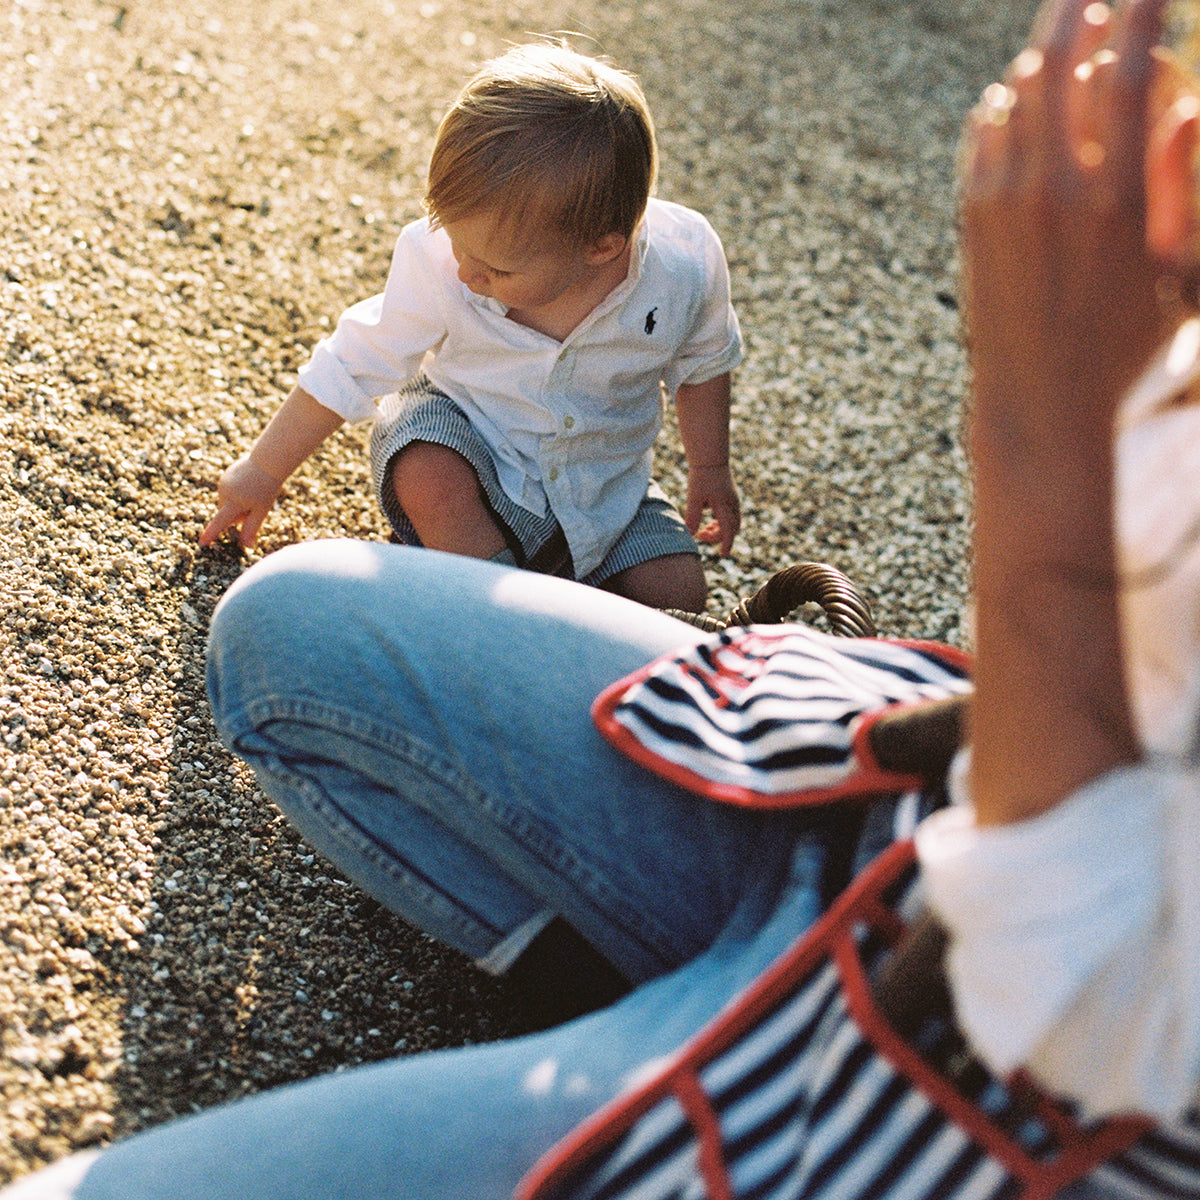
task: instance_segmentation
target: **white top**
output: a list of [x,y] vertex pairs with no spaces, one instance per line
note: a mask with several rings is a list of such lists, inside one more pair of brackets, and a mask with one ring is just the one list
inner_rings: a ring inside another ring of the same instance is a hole
[[448,236],[423,218],[400,232],[384,292],[354,305],[342,316],[333,335],[321,341],[298,378],[301,386],[326,406],[353,423],[377,417],[376,399],[398,389],[421,369],[462,408],[491,451],[504,490],[517,504],[540,516],[550,508],[563,528],[579,578],[595,568],[633,517],[649,484],[653,444],[662,424],[661,384],[672,396],[680,384],[702,383],[733,368],[741,360],[742,338],[730,301],[728,272],[720,240],[703,216],[676,204],[652,199],[637,233],[628,276],[563,342],[508,319],[506,307],[476,294],[459,280]]
[[1173,402],[1200,373],[1200,321],[1190,321],[1129,395],[1122,409],[1116,455],[1118,544],[1125,589],[1121,606],[1133,706],[1146,757],[1140,765],[1107,774],[1037,819],[1004,827],[976,828],[966,792],[965,753],[956,764],[951,791],[957,805],[930,816],[917,830],[917,846],[931,906],[953,934],[948,968],[960,1024],[980,1055],[999,1073],[1024,1064],[1052,1090],[1080,1101],[1087,1115],[1139,1109],[1166,1121],[1177,1117],[1200,1097],[1200,765],[1196,760],[1200,719],[1200,405]]

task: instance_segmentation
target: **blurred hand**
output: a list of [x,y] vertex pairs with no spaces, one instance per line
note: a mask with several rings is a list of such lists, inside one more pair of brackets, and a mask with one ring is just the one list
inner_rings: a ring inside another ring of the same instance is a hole
[[1043,7],[1031,44],[1013,63],[1003,82],[989,86],[967,122],[959,165],[968,346],[976,380],[976,423],[991,426],[1008,452],[1042,441],[1042,449],[1069,428],[1108,432],[1116,404],[1144,369],[1175,316],[1161,308],[1163,267],[1147,250],[1145,175],[1149,97],[1155,68],[1152,53],[1164,0],[1131,0],[1116,19],[1088,0],[1054,0]]

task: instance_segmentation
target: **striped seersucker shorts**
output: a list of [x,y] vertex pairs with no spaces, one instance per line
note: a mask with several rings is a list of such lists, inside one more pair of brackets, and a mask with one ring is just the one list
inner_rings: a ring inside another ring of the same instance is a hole
[[[411,442],[424,441],[447,446],[465,457],[477,474],[483,494],[520,566],[575,579],[574,567],[561,528],[551,512],[541,517],[518,505],[503,490],[488,446],[453,400],[421,375],[399,392],[380,401],[381,414],[371,434],[371,460],[375,493],[397,538],[406,545],[422,545],[419,537],[399,504],[390,483],[395,457]],[[623,570],[658,557],[699,551],[680,514],[653,481],[635,516],[598,566],[581,581],[595,587]]]

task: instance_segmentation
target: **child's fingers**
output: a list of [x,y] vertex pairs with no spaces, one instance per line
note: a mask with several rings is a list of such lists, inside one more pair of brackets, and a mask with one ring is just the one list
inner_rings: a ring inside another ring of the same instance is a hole
[[203,547],[209,546],[237,521],[237,506],[230,504],[221,506],[202,531],[199,537],[199,544]]
[[733,544],[740,522],[736,520],[723,520],[718,517],[714,517],[693,533],[696,539],[706,545],[717,545],[722,556],[728,556],[731,552]]
[[240,542],[243,548],[250,549],[255,545],[259,531],[267,515],[267,510],[251,509],[242,522],[240,536]]
[[735,501],[721,508],[714,514],[722,532],[721,547],[721,554],[728,555],[731,551],[733,542],[741,526],[741,516],[740,505]]
[[[199,536],[199,544],[203,547],[209,546],[230,528],[238,525],[249,512],[248,507],[239,502],[231,501],[221,505]],[[255,526],[255,531],[262,522],[261,516]]]
[[[728,485],[709,488],[701,486],[690,487],[684,510],[684,521],[687,528],[697,540],[707,544],[720,545],[722,555],[728,555],[741,523],[740,504],[735,490]],[[711,513],[711,519],[706,523],[701,524],[706,511]]]

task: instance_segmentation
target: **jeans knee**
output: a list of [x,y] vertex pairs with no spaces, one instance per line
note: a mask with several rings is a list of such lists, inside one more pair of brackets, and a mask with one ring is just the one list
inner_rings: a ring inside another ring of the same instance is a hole
[[331,597],[338,589],[339,558],[354,554],[355,543],[330,541],[287,547],[268,556],[245,572],[222,597],[211,619],[207,638],[206,675],[210,704],[219,731],[227,709],[244,707],[249,691],[269,689],[273,668],[278,665],[295,665],[296,656],[309,655],[323,643],[322,627],[336,627],[339,619],[331,610]]

